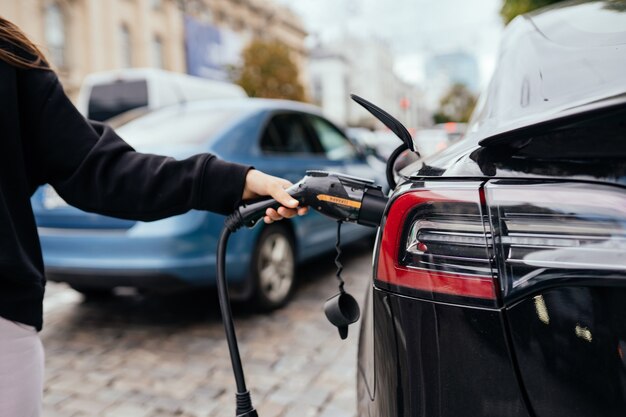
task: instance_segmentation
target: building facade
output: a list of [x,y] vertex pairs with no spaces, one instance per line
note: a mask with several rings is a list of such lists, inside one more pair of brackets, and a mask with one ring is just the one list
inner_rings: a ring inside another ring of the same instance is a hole
[[[235,46],[231,52],[235,57],[245,43],[253,37],[278,40],[289,47],[301,71],[302,80],[306,80],[307,53],[304,42],[307,34],[298,18],[286,8],[261,0],[13,0],[0,0],[0,14],[20,27],[44,52],[59,75],[70,97],[75,98],[83,78],[89,73],[131,67],[154,67],[177,72],[187,72],[188,40],[186,34],[188,18],[210,25],[225,33],[224,38],[236,39]],[[199,53],[211,54],[211,48],[205,47]]]
[[183,21],[177,2],[160,0],[0,0],[0,9],[4,17],[18,25],[44,52],[59,75],[69,95],[74,98],[85,75],[94,72],[129,67],[155,67],[178,72],[185,72],[184,39]]
[[309,70],[311,79],[311,95],[314,102],[322,108],[326,116],[343,125],[375,128],[381,126],[379,122],[365,110],[351,100],[349,96],[352,92],[374,103],[396,117],[409,128],[417,128],[428,123],[428,119],[423,111],[421,94],[415,87],[402,81],[394,72],[394,57],[385,42],[376,40],[351,37],[342,37],[311,50]]
[[309,72],[311,76],[310,87],[310,96],[313,102],[322,108],[324,113],[328,118],[341,125],[347,125],[349,121],[349,116],[351,103],[350,96],[350,64],[344,55],[319,48],[311,51],[309,68]]
[[425,69],[425,75],[429,84],[428,93],[426,97],[426,104],[430,110],[436,111],[439,108],[441,99],[449,90],[454,84],[462,84],[475,94],[479,93],[480,74],[478,63],[475,56],[467,52],[461,51],[457,52],[432,55],[426,62]]
[[[209,68],[208,73],[219,67],[225,68],[240,65],[239,57],[242,49],[254,38],[280,42],[286,45],[291,53],[291,57],[298,67],[302,84],[308,90],[308,52],[305,45],[305,40],[308,35],[300,18],[288,8],[267,0],[186,0],[185,5],[185,13],[196,21],[190,24],[205,26],[207,43],[213,43],[208,61],[203,64]],[[190,70],[197,75],[202,75],[202,71]],[[199,50],[195,47],[190,49]]]

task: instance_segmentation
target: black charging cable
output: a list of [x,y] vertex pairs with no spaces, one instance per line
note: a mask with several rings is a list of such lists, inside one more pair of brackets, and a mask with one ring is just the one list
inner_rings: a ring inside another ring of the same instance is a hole
[[343,270],[343,265],[340,260],[342,253],[341,246],[340,248],[341,242],[341,229],[342,221],[338,219],[337,224],[337,230],[335,247],[336,251],[336,256],[334,262],[337,268],[336,273],[336,278],[339,282],[338,287],[341,293],[345,292],[344,288],[345,282],[341,275]]
[[250,393],[246,386],[244,373],[237,342],[236,334],[233,321],[229,295],[226,281],[225,264],[227,243],[230,235],[242,226],[241,218],[231,215],[225,221],[225,225],[219,239],[217,254],[217,284],[220,308],[231,359],[237,389],[236,396],[236,417],[259,417],[252,404]]

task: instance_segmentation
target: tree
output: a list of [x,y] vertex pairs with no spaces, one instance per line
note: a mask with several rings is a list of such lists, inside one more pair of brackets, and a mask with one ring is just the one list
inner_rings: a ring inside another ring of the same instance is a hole
[[238,76],[235,81],[247,92],[250,97],[279,98],[300,101],[306,101],[303,87],[299,80],[298,68],[291,58],[289,48],[280,42],[255,39],[243,50],[243,65]]
[[456,122],[467,122],[471,115],[476,104],[477,97],[464,85],[458,83],[453,85],[441,99],[439,108],[433,117],[435,123]]
[[560,2],[566,0],[503,0],[503,4],[500,11],[500,14],[503,19],[505,24],[507,24],[517,16],[521,14],[524,14],[548,5]]

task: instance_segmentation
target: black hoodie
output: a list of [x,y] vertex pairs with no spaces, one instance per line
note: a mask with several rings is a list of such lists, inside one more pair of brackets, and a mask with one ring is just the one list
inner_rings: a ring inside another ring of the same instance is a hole
[[42,329],[42,302],[45,283],[42,256],[30,200],[31,195],[41,184],[50,183],[65,201],[83,210],[121,218],[149,221],[183,213],[191,209],[208,210],[225,214],[231,211],[241,197],[248,167],[222,161],[210,154],[203,154],[179,161],[167,157],[138,153],[106,125],[86,120],[67,98],[54,72],[46,69],[19,69],[0,60],[0,316]]

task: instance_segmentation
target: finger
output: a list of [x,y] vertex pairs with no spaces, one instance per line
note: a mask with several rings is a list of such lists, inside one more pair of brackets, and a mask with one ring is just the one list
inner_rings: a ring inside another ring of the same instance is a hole
[[266,224],[270,224],[274,222],[269,216],[264,216],[264,221]]
[[297,215],[297,210],[295,209],[288,209],[282,206],[278,208],[278,214],[285,218],[291,218]]
[[271,196],[280,203],[284,206],[290,208],[294,208],[298,206],[298,201],[289,195],[282,186],[289,184],[287,183],[289,182],[281,180],[282,181],[277,181],[275,186],[272,191]]
[[273,221],[277,221],[282,219],[282,216],[275,210],[271,208],[268,208],[266,211],[266,216],[270,217]]
[[283,178],[275,177],[282,187],[284,189],[286,189],[292,186],[294,184],[291,182]]
[[308,213],[309,208],[307,207],[298,207],[297,212],[298,215],[301,216],[302,216]]

